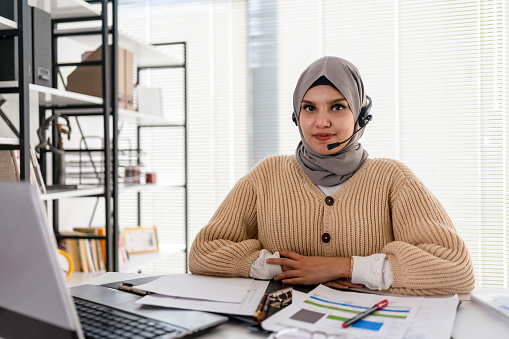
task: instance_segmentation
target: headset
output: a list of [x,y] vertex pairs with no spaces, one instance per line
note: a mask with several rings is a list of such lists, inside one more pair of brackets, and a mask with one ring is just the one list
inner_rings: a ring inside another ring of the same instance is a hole
[[[368,102],[366,106],[361,109],[357,122],[359,126],[359,130],[355,131],[354,134],[358,132],[358,131],[363,128],[371,121],[372,121],[373,117],[370,113],[370,112],[372,105],[372,99],[368,96],[366,95],[367,100]],[[297,119],[295,113],[296,112],[292,112],[292,120],[296,126],[298,126]]]
[[372,122],[373,117],[370,113],[370,112],[372,105],[372,98],[367,95],[366,94],[366,98],[368,102],[366,106],[362,108],[357,122],[360,128],[364,128],[371,120]]

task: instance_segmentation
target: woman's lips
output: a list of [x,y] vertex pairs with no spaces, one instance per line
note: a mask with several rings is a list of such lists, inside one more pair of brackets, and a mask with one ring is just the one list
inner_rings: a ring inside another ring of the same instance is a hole
[[329,140],[334,137],[334,134],[314,134],[313,137],[320,141],[325,141]]

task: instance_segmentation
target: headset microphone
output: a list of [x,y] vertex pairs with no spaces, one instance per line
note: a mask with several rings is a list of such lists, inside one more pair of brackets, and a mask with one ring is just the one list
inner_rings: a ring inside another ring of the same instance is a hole
[[368,101],[367,106],[362,108],[358,119],[358,123],[360,128],[353,132],[353,134],[347,139],[341,142],[334,143],[330,144],[327,145],[327,150],[331,150],[338,147],[346,142],[347,142],[357,133],[366,127],[366,126],[373,118],[371,114],[369,114],[372,104],[372,100],[369,96],[365,95]]
[[349,141],[355,134],[363,129],[367,124],[362,127],[358,129],[347,139],[341,142],[338,142],[330,144],[327,145],[327,149],[330,150],[331,150],[338,147],[343,144]]

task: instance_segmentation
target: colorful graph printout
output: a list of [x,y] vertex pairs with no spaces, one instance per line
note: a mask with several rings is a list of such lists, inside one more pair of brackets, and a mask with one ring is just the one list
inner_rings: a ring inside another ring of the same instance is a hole
[[[310,331],[318,331],[348,335],[348,338],[403,338],[418,310],[423,299],[422,297],[405,297],[381,296],[360,293],[339,291],[320,285],[308,294],[303,302],[297,302],[275,314],[262,324],[263,328],[274,331],[286,327],[292,326],[306,329]],[[355,323],[346,329],[341,327],[344,322],[374,305],[385,298],[389,300],[389,305],[382,310],[378,311]]]

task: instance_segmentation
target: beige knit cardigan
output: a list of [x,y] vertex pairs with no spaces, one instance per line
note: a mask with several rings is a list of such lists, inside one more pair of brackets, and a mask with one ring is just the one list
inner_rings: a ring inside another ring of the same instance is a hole
[[[467,293],[474,288],[474,272],[470,256],[465,245],[440,202],[406,166],[396,160],[386,159],[367,159],[360,168],[338,191],[328,197],[309,179],[293,156],[272,156],[262,161],[235,185],[206,226],[197,234],[190,252],[189,265],[191,272],[198,274],[247,277],[251,265],[258,256],[261,248],[273,252],[289,249],[305,256],[335,256],[339,257],[366,256],[376,253],[387,254],[393,273],[393,284],[389,291],[403,294],[424,295]],[[327,243],[327,237],[323,233],[328,233],[331,237]]]

